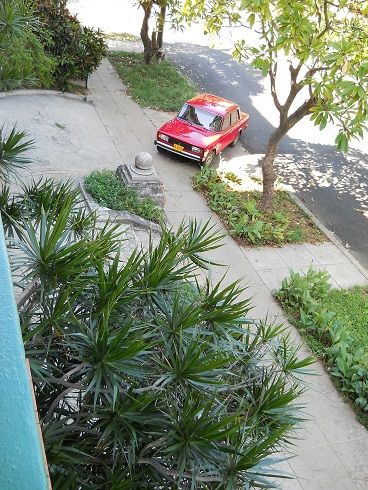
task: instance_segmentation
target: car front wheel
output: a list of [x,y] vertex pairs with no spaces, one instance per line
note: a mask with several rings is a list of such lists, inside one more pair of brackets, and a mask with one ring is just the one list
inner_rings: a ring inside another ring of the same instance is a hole
[[213,164],[216,154],[215,150],[212,150],[207,156],[204,161],[203,164],[205,166],[211,166]]

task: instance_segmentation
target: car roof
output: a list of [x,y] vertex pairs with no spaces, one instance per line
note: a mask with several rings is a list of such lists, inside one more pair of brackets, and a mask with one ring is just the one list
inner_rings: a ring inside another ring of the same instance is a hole
[[228,100],[215,95],[204,93],[206,94],[201,94],[187,101],[187,103],[195,107],[201,108],[217,114],[223,116],[232,110],[237,108],[238,105]]

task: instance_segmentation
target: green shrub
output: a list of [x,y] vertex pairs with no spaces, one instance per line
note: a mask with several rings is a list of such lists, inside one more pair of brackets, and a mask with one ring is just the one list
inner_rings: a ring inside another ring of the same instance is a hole
[[106,54],[106,44],[103,35],[100,31],[82,26],[76,17],[69,12],[66,0],[36,0],[36,12],[40,19],[41,27],[38,31],[38,34],[46,52],[56,59],[57,63],[55,72],[56,84],[63,89],[67,88],[70,80],[87,79],[88,75],[97,67],[102,59]]
[[158,208],[152,199],[148,198],[140,198],[134,189],[126,187],[116,176],[113,171],[107,170],[95,171],[85,178],[85,185],[87,190],[91,195],[100,205],[116,210],[126,210],[144,218],[156,222],[160,222],[163,217],[162,210]]
[[46,55],[43,47],[33,30],[35,22],[33,15],[31,3],[27,2],[4,0],[0,6],[0,91],[7,91],[22,87],[28,88],[33,86],[42,87],[50,87],[53,82],[53,73],[55,68],[55,64],[54,60]]
[[[275,297],[279,300],[285,311],[291,315],[291,320],[302,331],[318,342],[309,342],[310,347],[327,363],[330,374],[335,378],[338,388],[348,396],[360,410],[368,413],[368,353],[361,349],[356,349],[351,333],[343,322],[337,318],[336,313],[327,309],[323,306],[323,301],[328,295],[330,288],[328,281],[329,275],[324,271],[314,271],[311,267],[303,277],[299,273],[291,272],[290,277],[283,280],[280,290],[275,293]],[[363,421],[368,425],[368,417],[364,417]]]
[[0,64],[4,74],[13,74],[9,76],[0,77],[0,91],[6,91],[21,87],[27,88],[36,86],[42,88],[47,87],[51,87],[53,83],[53,75],[55,68],[55,61],[44,53],[43,46],[34,33],[27,31],[21,35],[8,40],[1,45],[0,52]]

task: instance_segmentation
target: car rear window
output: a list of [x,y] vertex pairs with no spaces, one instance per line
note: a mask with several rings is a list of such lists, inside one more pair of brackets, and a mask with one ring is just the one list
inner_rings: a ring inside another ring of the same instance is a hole
[[188,104],[184,104],[178,114],[178,118],[185,120],[192,124],[202,127],[210,131],[215,132],[221,131],[222,117],[213,113],[195,107]]

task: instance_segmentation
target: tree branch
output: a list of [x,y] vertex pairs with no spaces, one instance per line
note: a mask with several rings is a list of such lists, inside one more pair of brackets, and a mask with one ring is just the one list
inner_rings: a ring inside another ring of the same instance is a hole
[[306,115],[307,115],[310,110],[315,104],[315,98],[312,96],[307,100],[295,111],[287,118],[287,130],[291,129],[294,125],[298,122]]
[[276,81],[277,65],[277,61],[274,65],[274,69],[270,68],[269,70],[269,74],[271,87],[271,94],[273,98],[274,103],[280,114],[284,114],[284,109],[278,98],[276,90]]

